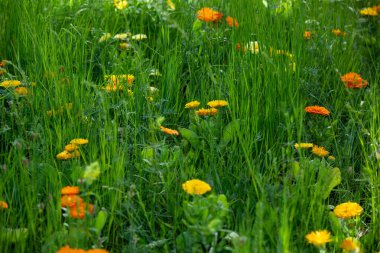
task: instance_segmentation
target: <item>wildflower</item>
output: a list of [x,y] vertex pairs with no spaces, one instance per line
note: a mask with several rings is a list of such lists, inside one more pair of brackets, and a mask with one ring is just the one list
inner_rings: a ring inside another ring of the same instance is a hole
[[125,0],[114,0],[114,4],[115,8],[116,8],[120,10],[126,9],[128,6],[128,2]]
[[303,34],[304,39],[308,39],[307,40],[311,39],[311,35],[312,35],[310,31],[305,31]]
[[90,183],[91,183],[99,177],[100,173],[100,167],[98,162],[94,162],[87,166],[86,166],[85,170],[83,174],[83,179]]
[[357,240],[351,237],[347,237],[349,238],[344,239],[341,244],[340,247],[345,251],[352,252],[360,252],[360,248],[359,244]]
[[304,149],[311,148],[315,145],[312,143],[295,143],[294,146],[297,150],[299,148]]
[[341,76],[341,79],[345,84],[347,88],[363,88],[367,86],[368,85],[368,81],[364,80],[360,75],[354,72],[351,72]]
[[329,151],[328,151],[323,147],[315,145],[312,148],[312,153],[320,157],[323,157],[328,155],[329,153]]
[[185,104],[185,108],[189,109],[193,109],[199,106],[200,104],[200,102],[198,101],[193,101],[189,102]]
[[127,40],[128,37],[131,36],[131,33],[127,32],[129,33],[124,33],[116,34],[113,38],[117,40]]
[[29,89],[25,87],[17,87],[15,90],[15,91],[18,95],[25,96],[29,94]]
[[135,79],[134,75],[128,74],[127,77],[127,81],[129,85],[133,85],[132,84]]
[[8,88],[12,87],[16,87],[22,84],[21,83],[19,80],[7,80],[5,81],[4,81],[0,83],[0,87]]
[[360,10],[360,14],[366,16],[377,16],[378,14],[377,8],[369,7],[367,8],[365,8]]
[[102,35],[99,40],[99,43],[106,41],[107,41],[111,38],[111,34],[109,33],[105,33],[107,34]]
[[125,50],[130,48],[132,46],[128,43],[124,42],[119,44],[119,48]]
[[165,133],[169,135],[174,135],[178,136],[179,134],[180,133],[176,130],[171,129],[163,127],[164,126],[160,126],[160,130]]
[[72,207],[76,205],[78,205],[83,203],[83,200],[80,196],[76,195],[63,195],[61,198],[61,207]]
[[320,230],[318,231],[313,231],[306,235],[305,237],[308,242],[308,243],[312,244],[317,247],[321,247],[332,240],[330,237],[330,232],[326,230]]
[[230,27],[236,26],[234,27],[239,27],[239,25],[236,19],[233,18],[229,16],[226,18],[226,21]]
[[217,114],[218,110],[214,108],[206,109],[202,108],[196,111],[196,113],[197,115],[202,116],[213,116]]
[[213,108],[217,108],[227,106],[228,104],[228,102],[224,100],[214,100],[209,102],[208,101],[207,105]]
[[318,106],[308,106],[306,107],[305,108],[305,112],[313,114],[318,114],[324,116],[328,116],[330,113],[331,112],[324,107]]
[[258,54],[259,52],[259,43],[256,41],[252,42],[254,41],[250,41],[248,44],[246,44],[243,50],[244,52],[248,50],[252,53],[254,54]]
[[110,92],[121,91],[123,90],[123,86],[119,85],[117,85],[107,84],[106,86],[101,88],[102,89],[107,91],[105,92]]
[[88,253],[108,253],[110,252],[104,249],[91,249],[86,252]]
[[74,195],[79,194],[80,190],[81,189],[77,186],[66,186],[61,189],[61,194],[64,195]]
[[166,2],[169,7],[171,10],[175,10],[175,4],[171,1],[173,0],[167,0]]
[[183,190],[189,194],[193,194],[202,195],[209,191],[211,191],[211,186],[207,183],[203,181],[197,179],[193,179],[193,180],[186,181],[186,182],[182,184],[182,186]]
[[88,140],[87,139],[79,138],[75,138],[77,139],[72,139],[70,142],[70,144],[74,144],[79,145],[87,144],[88,142]]
[[328,155],[328,159],[334,161],[336,158],[334,156],[330,155],[329,157]]
[[8,209],[8,204],[4,201],[0,201],[0,209]]
[[71,144],[71,143],[67,145],[66,144],[65,149],[66,151],[71,152],[77,149],[78,149],[78,145],[74,144]]
[[70,217],[77,219],[84,219],[84,218],[86,211],[91,214],[95,213],[94,212],[94,208],[92,204],[84,203],[79,203],[79,205],[75,205],[71,207],[70,208]]
[[339,29],[334,29],[333,28],[332,33],[338,37],[339,36],[345,37],[346,36],[346,32],[343,32]]
[[74,151],[70,153],[71,158],[76,158],[80,157],[80,153],[79,150],[74,150]]
[[207,7],[205,7],[203,8],[197,12],[197,18],[202,21],[209,22],[218,22],[223,16],[223,14],[212,9]]
[[0,60],[0,66],[1,68],[6,66],[7,65],[7,61],[6,60],[2,60],[1,62]]
[[60,160],[67,160],[71,158],[71,156],[70,152],[69,152],[65,150],[56,155],[56,158]]
[[147,35],[143,34],[138,34],[134,35],[130,38],[132,38],[132,40],[140,41],[146,39],[147,39]]
[[352,218],[358,216],[363,212],[363,208],[357,203],[353,202],[347,202],[339,205],[334,208],[333,212],[337,218],[346,219]]
[[163,75],[159,72],[159,70],[158,69],[153,69],[149,72],[149,76],[155,76],[158,77]]

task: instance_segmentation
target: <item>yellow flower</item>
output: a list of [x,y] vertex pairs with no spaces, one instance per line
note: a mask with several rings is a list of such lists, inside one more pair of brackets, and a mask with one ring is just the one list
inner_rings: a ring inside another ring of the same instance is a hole
[[202,116],[213,116],[217,114],[218,110],[214,108],[206,109],[202,108],[196,111],[196,113],[197,115]]
[[8,209],[8,204],[4,201],[0,201],[0,209]]
[[303,35],[304,38],[306,39],[310,39],[312,34],[311,33],[310,31],[305,31]]
[[247,51],[248,49],[251,53],[255,54],[258,54],[259,52],[259,43],[256,41],[252,42],[254,41],[251,41],[247,44],[246,44],[243,51]]
[[312,148],[312,153],[318,156],[323,157],[328,155],[329,153],[329,151],[328,151],[323,147],[315,145]]
[[207,183],[203,181],[197,179],[193,179],[193,180],[186,181],[186,182],[182,184],[182,186],[183,190],[189,194],[193,194],[202,195],[209,191],[211,191],[211,186]]
[[65,150],[69,152],[71,152],[79,148],[78,147],[76,144],[69,144],[65,146]]
[[339,29],[333,29],[332,32],[334,35],[339,36],[345,37],[346,36],[346,32],[343,32]]
[[315,145],[312,143],[295,143],[294,146],[297,150],[299,148],[304,149],[311,148]]
[[84,179],[90,183],[91,183],[99,177],[100,173],[100,167],[98,162],[95,162],[87,166],[86,167],[83,176]]
[[130,44],[125,42],[124,43],[120,43],[119,46],[120,49],[124,49],[125,50],[130,48]]
[[327,159],[331,160],[335,160],[336,158],[333,156],[331,155],[327,157],[329,158]]
[[0,87],[8,88],[11,87],[16,87],[22,84],[21,83],[19,80],[7,80],[5,81],[4,81],[0,83]]
[[171,1],[173,0],[167,0],[167,2],[166,0],[167,4],[171,10],[175,10],[175,4]]
[[361,10],[360,9],[360,13],[361,15],[370,16],[377,16],[378,14],[377,9],[372,7],[367,7],[369,8],[365,8]]
[[67,160],[71,158],[71,154],[67,151],[65,150],[56,155],[56,158],[60,160]]
[[88,140],[86,139],[81,138],[77,138],[70,141],[71,144],[81,145],[89,143],[88,142]]
[[360,248],[359,244],[357,240],[351,237],[347,237],[349,238],[344,239],[341,244],[340,247],[346,252],[353,252],[358,253],[360,252]]
[[352,218],[358,216],[363,212],[363,208],[357,203],[353,202],[347,202],[339,205],[334,208],[333,212],[337,218],[346,219]]
[[132,36],[132,40],[140,41],[141,40],[147,39],[147,35],[143,34],[137,34]]
[[324,245],[332,240],[330,237],[330,232],[326,230],[320,230],[318,231],[313,231],[306,235],[305,237],[308,242],[308,243],[312,244],[317,247],[319,247],[324,246]]
[[217,108],[227,106],[228,104],[228,102],[224,100],[214,100],[209,102],[208,101],[207,105],[213,108]]
[[29,89],[25,87],[17,87],[15,90],[16,93],[21,96],[25,96],[29,94]]
[[200,103],[199,101],[193,101],[189,102],[185,104],[185,108],[190,109],[192,109],[197,107],[201,104]]
[[113,38],[117,40],[126,40],[130,35],[131,37],[131,33],[127,32],[129,33],[124,33],[116,34]]
[[163,127],[164,126],[160,126],[160,130],[165,133],[169,135],[174,135],[178,136],[179,134],[180,133],[176,130],[171,129]]
[[74,150],[74,151],[70,153],[71,158],[76,158],[80,157],[80,153],[79,150]]
[[116,8],[120,10],[126,9],[128,6],[128,2],[125,0],[114,0],[114,4],[115,8]]
[[108,84],[104,87],[101,88],[104,90],[106,90],[106,92],[110,92],[121,91],[123,90],[123,86],[120,85]]
[[99,40],[100,43],[106,41],[107,41],[111,38],[111,34],[109,33],[105,33],[107,34],[102,35]]

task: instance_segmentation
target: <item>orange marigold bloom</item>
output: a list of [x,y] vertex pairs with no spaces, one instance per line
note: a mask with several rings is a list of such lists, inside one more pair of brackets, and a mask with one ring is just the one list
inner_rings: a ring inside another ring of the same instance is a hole
[[4,201],[0,201],[0,209],[8,209],[8,204]]
[[56,253],[85,253],[88,251],[81,249],[69,248],[71,247],[67,245],[59,249]]
[[214,108],[206,109],[202,108],[196,111],[196,113],[197,115],[202,116],[213,116],[217,114],[218,110]]
[[334,208],[333,212],[337,218],[346,219],[352,218],[358,216],[363,212],[363,208],[357,203],[353,202],[347,202],[339,205]]
[[71,207],[70,208],[70,217],[77,219],[84,219],[86,211],[91,214],[95,213],[94,212],[94,208],[92,204],[84,203],[80,203],[79,205],[75,205]]
[[110,252],[104,249],[91,249],[86,252],[88,253],[108,253]]
[[308,106],[306,107],[305,108],[305,112],[313,114],[318,114],[324,116],[328,116],[330,113],[331,112],[324,107],[318,106]]
[[17,87],[15,90],[15,92],[19,95],[20,95],[24,96],[29,94],[29,89],[25,87]]
[[347,237],[349,238],[344,239],[340,246],[343,250],[350,252],[359,250],[360,253],[360,247],[358,241],[351,237]]
[[73,150],[75,151],[70,153],[71,158],[76,158],[80,157],[80,153],[79,150]]
[[364,80],[360,75],[354,72],[351,72],[341,76],[341,79],[345,84],[347,88],[363,88],[367,86],[368,85],[368,81]]
[[330,232],[326,230],[320,230],[318,231],[313,231],[306,235],[305,237],[308,242],[308,243],[312,244],[317,247],[320,247],[333,240],[331,239],[330,235]]
[[207,22],[217,22],[222,19],[223,14],[210,8],[206,7],[203,8],[197,12],[198,16],[197,17],[198,19]]
[[171,129],[161,126],[160,127],[161,131],[169,135],[174,135],[178,136],[179,134],[180,133],[176,130]]
[[65,150],[56,155],[56,158],[60,160],[67,160],[73,157],[71,155],[68,151]]
[[79,194],[80,190],[81,189],[77,186],[66,186],[61,189],[61,194],[64,195],[74,195]]
[[345,37],[346,36],[346,32],[343,32],[339,29],[333,29],[332,32],[334,35],[339,36]]
[[76,205],[79,205],[83,203],[83,199],[80,196],[76,195],[63,195],[61,198],[61,206],[64,207],[72,207]]
[[311,33],[310,31],[306,31],[303,33],[303,37],[306,39],[310,39],[312,34]]
[[226,21],[230,27],[236,26],[234,27],[239,27],[239,25],[236,19],[233,18],[229,16],[226,18]]
[[65,150],[69,152],[71,152],[77,149],[78,149],[78,145],[74,144],[69,144],[65,146]]
[[323,157],[327,156],[329,153],[329,151],[328,151],[323,147],[315,145],[312,148],[312,153],[318,156]]

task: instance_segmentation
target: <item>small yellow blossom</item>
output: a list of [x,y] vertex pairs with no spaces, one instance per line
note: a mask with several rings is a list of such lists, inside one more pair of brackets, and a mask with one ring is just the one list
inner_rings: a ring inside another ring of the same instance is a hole
[[80,153],[79,150],[74,150],[74,151],[70,153],[71,158],[76,158],[80,157]]
[[246,44],[243,50],[244,52],[248,50],[249,51],[253,54],[258,54],[259,52],[259,43],[256,41],[251,41],[247,44]]
[[4,81],[0,83],[0,87],[8,88],[12,87],[16,87],[22,84],[21,83],[19,80],[7,80],[5,81]]
[[124,42],[119,44],[119,48],[125,50],[130,48],[132,46],[128,43]]
[[99,40],[100,43],[106,41],[107,41],[111,38],[111,34],[109,33],[105,33],[107,34],[102,35]]
[[114,4],[115,8],[116,8],[120,10],[126,9],[128,6],[128,2],[125,0],[114,0]]
[[70,152],[69,152],[65,150],[56,155],[56,158],[60,160],[67,160],[71,158],[71,156]]
[[175,10],[175,5],[172,0],[167,0],[166,2],[169,7],[171,10]]
[[334,161],[336,158],[334,156],[330,155],[329,157],[328,155],[328,159]]
[[310,40],[312,33],[310,31],[306,31],[303,33],[303,37],[308,40],[309,38]]
[[119,85],[109,84],[105,85],[107,86],[100,88],[107,91],[105,92],[110,92],[121,91],[123,90],[123,86]]
[[315,145],[312,143],[295,143],[294,146],[297,150],[299,148],[304,149],[311,148]]
[[113,38],[117,40],[127,40],[127,38],[131,36],[131,33],[127,32],[129,33],[124,33],[116,34]]
[[0,201],[0,209],[8,209],[8,204],[4,201]]
[[193,194],[202,195],[209,191],[211,191],[211,186],[207,183],[203,181],[197,179],[193,179],[193,180],[186,181],[186,182],[182,184],[182,186],[183,190],[189,194]]
[[196,113],[197,115],[202,116],[213,116],[217,114],[218,110],[214,108],[206,109],[202,108],[196,111]]
[[329,154],[329,150],[328,152],[324,147],[315,145],[312,148],[312,153],[320,157],[324,157],[328,155]]
[[88,140],[86,139],[81,138],[78,138],[71,140],[70,143],[71,144],[81,145],[89,143],[88,142]]
[[134,40],[138,41],[142,40],[147,39],[147,35],[143,34],[138,34],[134,35],[131,37],[133,41]]
[[17,87],[15,90],[16,93],[21,96],[25,96],[29,94],[29,89],[25,87]]
[[346,32],[343,32],[339,29],[334,29],[333,28],[332,33],[338,37],[339,36],[345,37],[346,36]]
[[347,202],[339,205],[334,208],[333,212],[337,218],[346,219],[352,218],[358,216],[363,212],[363,208],[357,203],[353,202]]
[[77,149],[78,149],[78,145],[74,144],[69,144],[65,146],[65,150],[69,152],[71,152]]
[[308,242],[308,243],[312,244],[317,247],[321,247],[332,240],[330,236],[330,232],[326,230],[320,230],[318,231],[313,231],[306,235],[305,237]]
[[185,104],[185,108],[189,109],[193,109],[199,106],[200,104],[200,102],[198,101],[193,101],[189,102]]
[[361,15],[370,16],[377,16],[378,14],[378,13],[377,9],[372,7],[368,7],[368,8],[361,9],[360,12]]
[[91,183],[99,177],[100,173],[100,166],[98,162],[94,162],[87,166],[86,167],[84,172],[83,177],[87,182]]
[[208,101],[207,105],[213,108],[217,108],[227,106],[228,104],[228,102],[224,100],[214,100],[209,102]]
[[359,253],[360,251],[360,249],[359,242],[355,239],[351,237],[347,237],[349,238],[344,239],[341,244],[340,246],[344,251],[345,252],[352,252]]

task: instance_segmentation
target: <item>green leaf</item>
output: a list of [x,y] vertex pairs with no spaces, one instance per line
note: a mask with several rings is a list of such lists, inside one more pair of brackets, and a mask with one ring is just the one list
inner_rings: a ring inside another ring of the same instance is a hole
[[339,169],[339,168],[336,167],[331,170],[330,168],[328,172],[329,173],[324,173],[323,180],[322,190],[323,188],[324,190],[322,197],[325,199],[329,196],[334,187],[335,187],[341,183],[341,173]]
[[101,231],[103,228],[106,222],[107,218],[107,212],[102,210],[102,211],[99,212],[96,218],[95,223],[95,228],[98,235],[100,235]]
[[240,125],[240,120],[238,119],[232,121],[226,126],[225,127],[223,131],[222,136],[220,143],[220,146],[223,147],[227,145],[233,138],[239,129]]
[[179,128],[179,131],[184,138],[189,141],[192,146],[197,149],[199,147],[200,143],[199,136],[194,132],[188,129],[184,128]]

